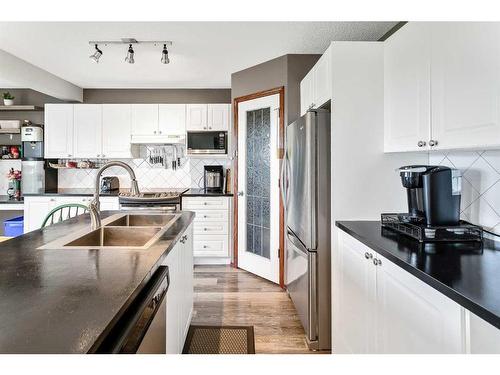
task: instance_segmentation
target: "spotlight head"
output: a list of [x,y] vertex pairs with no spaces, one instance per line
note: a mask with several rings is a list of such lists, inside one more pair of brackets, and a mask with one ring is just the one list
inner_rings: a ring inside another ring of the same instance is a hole
[[129,44],[129,46],[125,60],[127,62],[130,64],[134,64],[135,63],[134,56],[134,51],[132,47],[132,44]]
[[163,47],[161,61],[162,64],[169,64],[170,61],[168,55],[168,51],[166,47],[166,44],[164,44]]
[[101,50],[99,49],[97,44],[95,44],[95,52],[91,55],[89,57],[93,62],[98,63],[100,58],[102,55],[103,54]]

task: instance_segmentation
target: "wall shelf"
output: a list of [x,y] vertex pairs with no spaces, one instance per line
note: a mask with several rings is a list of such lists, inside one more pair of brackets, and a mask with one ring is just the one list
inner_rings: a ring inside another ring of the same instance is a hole
[[0,111],[4,112],[11,111],[43,111],[44,109],[43,107],[31,105],[19,105],[5,106],[0,105]]

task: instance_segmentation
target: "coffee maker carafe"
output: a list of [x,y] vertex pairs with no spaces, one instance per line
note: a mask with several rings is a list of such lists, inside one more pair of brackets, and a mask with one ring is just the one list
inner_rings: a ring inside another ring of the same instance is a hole
[[414,165],[410,166],[404,166],[398,169],[403,186],[407,189],[408,213],[399,214],[399,219],[405,222],[424,224],[430,227],[441,226],[452,226],[460,224],[461,174],[459,170],[443,166],[435,166]]

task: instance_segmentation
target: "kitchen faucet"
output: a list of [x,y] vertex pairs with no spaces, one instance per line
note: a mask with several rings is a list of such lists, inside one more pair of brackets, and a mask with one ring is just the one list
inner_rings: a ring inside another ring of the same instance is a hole
[[131,167],[127,164],[123,162],[119,161],[110,161],[101,167],[98,171],[96,176],[95,185],[95,190],[93,198],[89,205],[89,209],[91,220],[91,229],[93,230],[97,229],[101,227],[100,208],[99,196],[100,192],[100,178],[103,172],[110,167],[115,166],[120,166],[124,168],[129,174],[131,181],[131,195],[139,195],[139,190],[135,174]]

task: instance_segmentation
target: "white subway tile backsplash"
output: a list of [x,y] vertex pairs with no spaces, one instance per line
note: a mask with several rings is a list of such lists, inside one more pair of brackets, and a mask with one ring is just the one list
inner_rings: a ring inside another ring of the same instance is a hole
[[[144,159],[122,160],[129,164],[134,170],[140,188],[145,189],[190,188],[203,187],[203,174],[205,165],[221,165],[225,168],[231,168],[231,159],[205,159],[191,158],[189,159],[183,159],[180,167],[175,170],[151,165]],[[91,188],[94,186],[95,176],[98,170],[84,169],[80,170],[74,169],[62,169],[58,171],[59,187],[64,188]],[[112,167],[104,172],[104,176],[117,176],[120,181],[120,187],[127,188],[131,186],[127,172],[121,168],[117,167]]]
[[482,157],[478,157],[478,159],[464,172],[463,177],[465,177],[479,193],[483,194],[485,192],[499,180],[500,180],[500,174]]

